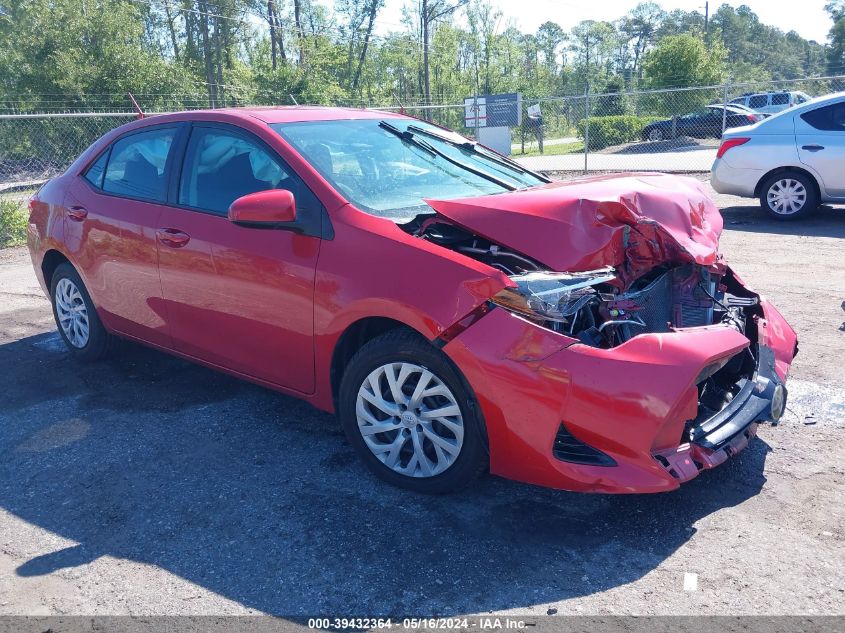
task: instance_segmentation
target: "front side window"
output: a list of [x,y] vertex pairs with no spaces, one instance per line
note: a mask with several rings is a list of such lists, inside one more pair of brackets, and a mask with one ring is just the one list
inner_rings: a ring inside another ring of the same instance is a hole
[[767,106],[768,102],[768,95],[755,95],[749,98],[749,107],[753,109],[757,109],[762,108]]
[[815,109],[802,114],[801,118],[816,130],[845,132],[845,103],[838,103]]
[[363,211],[381,217],[404,221],[431,210],[424,199],[450,199],[493,194],[542,184],[547,181],[518,166],[510,166],[506,160],[471,146],[467,140],[454,133],[421,121],[405,119],[388,119],[382,122],[375,120],[341,120],[272,124],[272,128],[284,138],[339,192]]
[[166,198],[166,184],[165,167],[175,133],[173,128],[151,130],[131,134],[116,141],[111,148],[102,186],[104,191],[118,195],[152,201],[163,202]]
[[772,95],[772,105],[789,105],[789,94],[785,93],[781,93]]
[[[195,128],[191,135],[186,154],[179,190],[179,201],[181,205],[225,215],[232,203],[238,198],[248,194],[271,189],[287,189],[293,191],[296,198],[300,198],[296,181],[287,169],[283,168],[277,159],[256,142],[238,134],[215,128]],[[302,200],[297,200],[298,208]]]

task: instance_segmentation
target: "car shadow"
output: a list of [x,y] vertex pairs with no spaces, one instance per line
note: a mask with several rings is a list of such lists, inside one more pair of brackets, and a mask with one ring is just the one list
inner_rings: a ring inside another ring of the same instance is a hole
[[0,361],[7,370],[9,389],[0,395],[0,507],[19,518],[74,542],[68,547],[30,557],[16,569],[18,576],[40,576],[83,566],[104,556],[151,564],[252,609],[285,616],[330,613],[354,614],[469,613],[517,608],[586,595],[633,582],[656,568],[696,533],[696,522],[713,513],[744,502],[761,492],[768,446],[760,439],[720,468],[706,472],[677,491],[661,495],[601,496],[551,491],[487,476],[463,493],[440,497],[422,496],[392,488],[367,474],[347,445],[335,419],[301,402],[148,349],[126,344],[117,358],[100,364],[82,365],[61,349],[56,334],[43,334],[0,346]]
[[823,205],[810,215],[804,218],[793,221],[782,221],[772,218],[758,205],[727,207],[721,210],[726,230],[784,235],[800,235],[818,237],[830,237],[841,238],[845,237],[845,208],[840,206]]

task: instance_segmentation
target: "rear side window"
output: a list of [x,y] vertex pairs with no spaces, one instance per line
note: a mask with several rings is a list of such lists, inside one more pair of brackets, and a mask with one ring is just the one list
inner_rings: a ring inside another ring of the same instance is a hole
[[785,93],[780,93],[772,95],[771,105],[785,105],[789,104],[789,95]]
[[164,202],[166,198],[166,185],[165,168],[175,132],[171,127],[131,134],[116,141],[112,147],[105,172],[102,188],[106,192],[128,197],[159,202]]
[[109,154],[109,150],[107,148],[87,170],[84,175],[85,179],[89,181],[93,185],[98,188],[102,188],[103,177]]
[[740,97],[732,100],[730,103],[739,104],[745,105],[745,97]]
[[845,103],[839,103],[816,109],[802,114],[801,117],[804,121],[817,130],[845,132]]
[[748,104],[750,108],[755,109],[766,107],[768,103],[768,95],[754,95],[749,98],[749,102]]

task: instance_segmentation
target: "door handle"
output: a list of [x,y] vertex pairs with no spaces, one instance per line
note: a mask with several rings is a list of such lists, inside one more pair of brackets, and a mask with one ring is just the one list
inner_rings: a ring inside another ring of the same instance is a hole
[[804,145],[803,144],[802,149],[813,152],[819,151],[825,149],[825,147],[817,144],[811,144],[809,145]]
[[88,213],[87,209],[79,205],[75,205],[70,207],[67,211],[68,218],[74,221],[79,222],[83,221],[87,217]]
[[190,239],[190,236],[180,230],[171,228],[161,228],[156,231],[158,240],[163,244],[174,248],[178,248],[182,247],[188,243]]

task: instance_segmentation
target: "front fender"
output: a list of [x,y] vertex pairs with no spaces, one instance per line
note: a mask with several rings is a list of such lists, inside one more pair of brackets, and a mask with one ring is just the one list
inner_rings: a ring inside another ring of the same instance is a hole
[[315,356],[317,376],[317,393],[314,400],[316,406],[331,410],[331,364],[334,350],[344,331],[354,323],[366,318],[383,317],[405,324],[430,340],[436,339],[455,323],[469,314],[510,283],[504,274],[478,261],[408,234],[391,221],[366,215],[351,206],[333,213],[335,239],[322,242],[315,283]]

